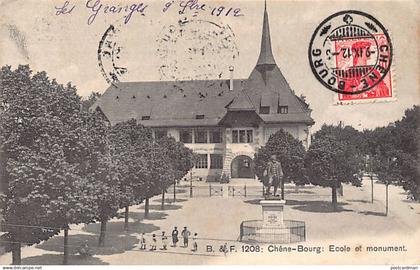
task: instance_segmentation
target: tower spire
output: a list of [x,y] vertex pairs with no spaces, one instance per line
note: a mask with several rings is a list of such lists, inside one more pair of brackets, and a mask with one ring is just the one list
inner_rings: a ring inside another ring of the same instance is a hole
[[264,13],[263,22],[262,35],[260,53],[259,58],[257,64],[257,66],[264,65],[274,65],[276,64],[272,53],[271,42],[270,34],[268,17],[266,0],[264,2]]

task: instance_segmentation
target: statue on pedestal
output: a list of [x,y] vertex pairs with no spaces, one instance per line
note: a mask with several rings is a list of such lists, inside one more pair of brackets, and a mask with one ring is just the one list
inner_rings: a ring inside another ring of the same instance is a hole
[[[279,195],[276,194],[279,186],[284,184],[283,180],[284,182],[283,176],[284,176],[281,163],[277,160],[277,156],[274,154],[272,154],[269,161],[268,161],[266,169],[264,170],[263,177],[263,183],[266,188],[265,197],[265,199],[278,199]],[[271,194],[271,187],[274,187],[273,194]],[[283,196],[283,192],[282,194],[282,198],[280,199],[284,199]]]

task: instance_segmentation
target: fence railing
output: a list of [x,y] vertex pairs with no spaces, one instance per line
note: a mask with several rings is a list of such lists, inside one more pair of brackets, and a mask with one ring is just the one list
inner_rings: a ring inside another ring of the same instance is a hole
[[243,221],[240,226],[240,232],[239,241],[246,242],[271,243],[289,243],[302,242],[306,240],[306,233],[305,222],[301,221],[291,220],[284,220],[284,227],[276,227],[272,228],[263,226],[263,220],[250,220],[248,221]]
[[[194,185],[190,185],[176,186],[175,190],[176,196],[181,198],[206,197],[218,197],[227,196],[231,197],[256,198],[262,198],[264,195],[264,190],[263,186],[249,185],[237,186],[229,185],[214,184],[202,185]],[[318,191],[320,190],[315,191],[311,190],[313,188],[301,187],[296,188],[294,187],[285,187],[285,193],[286,197],[313,196],[319,197],[322,196],[331,196],[330,190],[326,189],[322,192]],[[173,188],[168,189],[168,193],[173,193]],[[278,193],[280,193],[280,189],[278,189]]]

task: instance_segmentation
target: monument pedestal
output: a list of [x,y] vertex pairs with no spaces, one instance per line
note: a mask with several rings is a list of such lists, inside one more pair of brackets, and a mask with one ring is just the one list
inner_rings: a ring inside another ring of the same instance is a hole
[[261,200],[260,203],[262,207],[262,214],[263,218],[262,227],[256,230],[256,240],[262,242],[272,242],[273,236],[277,239],[289,238],[290,233],[290,229],[285,226],[284,221],[284,207],[287,201],[276,199],[272,199],[270,200]]
[[284,200],[273,199],[271,200],[261,200],[260,203],[261,207],[262,205],[263,227],[271,228],[275,228],[284,227],[284,219],[283,214],[284,210],[284,206],[287,202]]
[[284,207],[287,201],[285,201],[273,196],[274,197],[268,197],[260,201],[262,208],[262,220],[250,220],[242,222],[240,228],[240,241],[254,243],[254,242],[261,243],[268,243],[285,244],[305,241],[306,235],[305,223],[303,221],[291,220],[284,220]]

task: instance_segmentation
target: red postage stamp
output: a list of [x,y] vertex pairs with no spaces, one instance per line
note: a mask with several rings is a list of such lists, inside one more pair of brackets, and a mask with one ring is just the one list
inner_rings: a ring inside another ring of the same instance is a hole
[[336,13],[325,19],[316,29],[311,39],[308,54],[311,68],[318,81],[328,89],[337,93],[335,96],[336,104],[347,104],[357,102],[375,102],[393,99],[395,95],[391,69],[392,65],[393,51],[391,40],[386,28],[376,19],[370,15],[359,11],[349,10]]
[[[346,84],[347,88],[343,90],[350,92],[352,91],[351,85],[359,85],[369,69],[371,67],[376,63],[372,63],[375,59],[374,52],[370,49],[376,46],[380,47],[386,44],[387,40],[383,34],[378,34],[373,35],[374,39],[341,40],[335,41],[335,51],[340,52],[336,57],[336,67],[344,78],[345,78],[354,82],[351,84]],[[380,100],[385,101],[394,99],[392,75],[392,69],[390,69],[383,79],[376,85],[369,90],[358,94],[348,94],[338,93],[337,98],[337,103],[340,104],[352,102],[368,101]],[[379,77],[379,70],[373,70],[375,71],[368,76],[374,78]],[[379,63],[385,69],[387,65]]]

